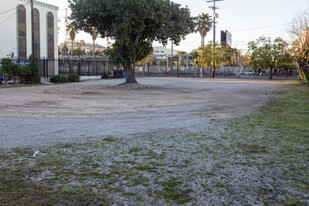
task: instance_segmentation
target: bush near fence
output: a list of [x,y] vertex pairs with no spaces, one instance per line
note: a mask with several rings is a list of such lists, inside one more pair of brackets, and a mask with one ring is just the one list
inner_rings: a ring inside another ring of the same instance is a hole
[[80,77],[76,74],[72,74],[70,75],[66,77],[67,76],[58,75],[50,78],[50,82],[55,83],[61,83],[74,82],[78,82],[80,81]]
[[6,76],[9,80],[12,79],[18,79],[20,82],[28,84],[37,84],[41,82],[40,76],[38,63],[38,59],[35,57],[31,55],[28,60],[29,61],[29,65],[24,65],[16,64],[9,58],[5,58],[1,60],[1,65],[2,71]]

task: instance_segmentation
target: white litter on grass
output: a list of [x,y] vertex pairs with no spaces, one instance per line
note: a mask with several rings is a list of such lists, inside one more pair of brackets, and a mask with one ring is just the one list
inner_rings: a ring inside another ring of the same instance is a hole
[[33,155],[31,156],[34,157],[39,153],[39,152],[40,151],[35,151]]

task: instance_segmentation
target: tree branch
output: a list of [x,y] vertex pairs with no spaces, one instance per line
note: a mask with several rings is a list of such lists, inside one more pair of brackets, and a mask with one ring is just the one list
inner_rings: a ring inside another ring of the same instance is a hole
[[118,34],[114,31],[114,28],[112,24],[110,25],[109,26],[109,27],[114,36],[117,41],[119,38]]
[[141,34],[144,29],[145,21],[144,23],[144,19],[141,23],[140,27],[140,31],[138,35],[136,36],[135,40],[134,45],[137,46],[140,44],[140,40],[139,42]]

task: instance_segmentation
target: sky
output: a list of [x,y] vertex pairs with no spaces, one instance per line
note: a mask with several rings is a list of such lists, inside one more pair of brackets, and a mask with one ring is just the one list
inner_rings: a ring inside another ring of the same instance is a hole
[[[218,23],[216,27],[216,37],[217,41],[220,41],[220,30],[228,30],[232,35],[233,46],[244,52],[246,52],[248,42],[256,40],[260,36],[275,38],[280,37],[291,43],[292,38],[288,31],[290,23],[297,14],[302,11],[309,11],[309,0],[225,0],[215,3],[219,9],[215,12],[219,14]],[[190,8],[191,14],[192,16],[196,16],[204,12],[212,16],[212,11],[209,7],[214,3],[207,3],[206,0],[172,0],[175,2]],[[59,7],[59,39],[59,43],[63,42],[64,38],[64,27],[65,8],[68,8],[68,4],[66,0],[39,0]],[[178,46],[174,46],[175,49],[189,52],[201,45],[201,39],[199,34],[195,33],[187,36]],[[87,34],[80,32],[75,39],[79,40],[83,39],[87,42],[92,42],[91,37]],[[206,42],[213,40],[212,30],[206,36]],[[98,39],[96,43],[106,46],[106,41],[103,39]],[[154,46],[160,46],[160,44],[155,41]],[[172,47],[169,43],[166,47]]]

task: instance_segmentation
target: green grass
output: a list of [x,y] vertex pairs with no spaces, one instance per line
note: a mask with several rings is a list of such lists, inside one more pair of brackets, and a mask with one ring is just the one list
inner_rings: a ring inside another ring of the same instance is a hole
[[182,181],[177,181],[176,178],[171,178],[170,180],[163,182],[164,187],[162,191],[157,190],[155,193],[156,193],[158,197],[163,197],[167,200],[165,201],[173,201],[177,203],[178,204],[183,204],[193,199],[190,195],[191,189],[183,189],[181,188],[182,184]]

